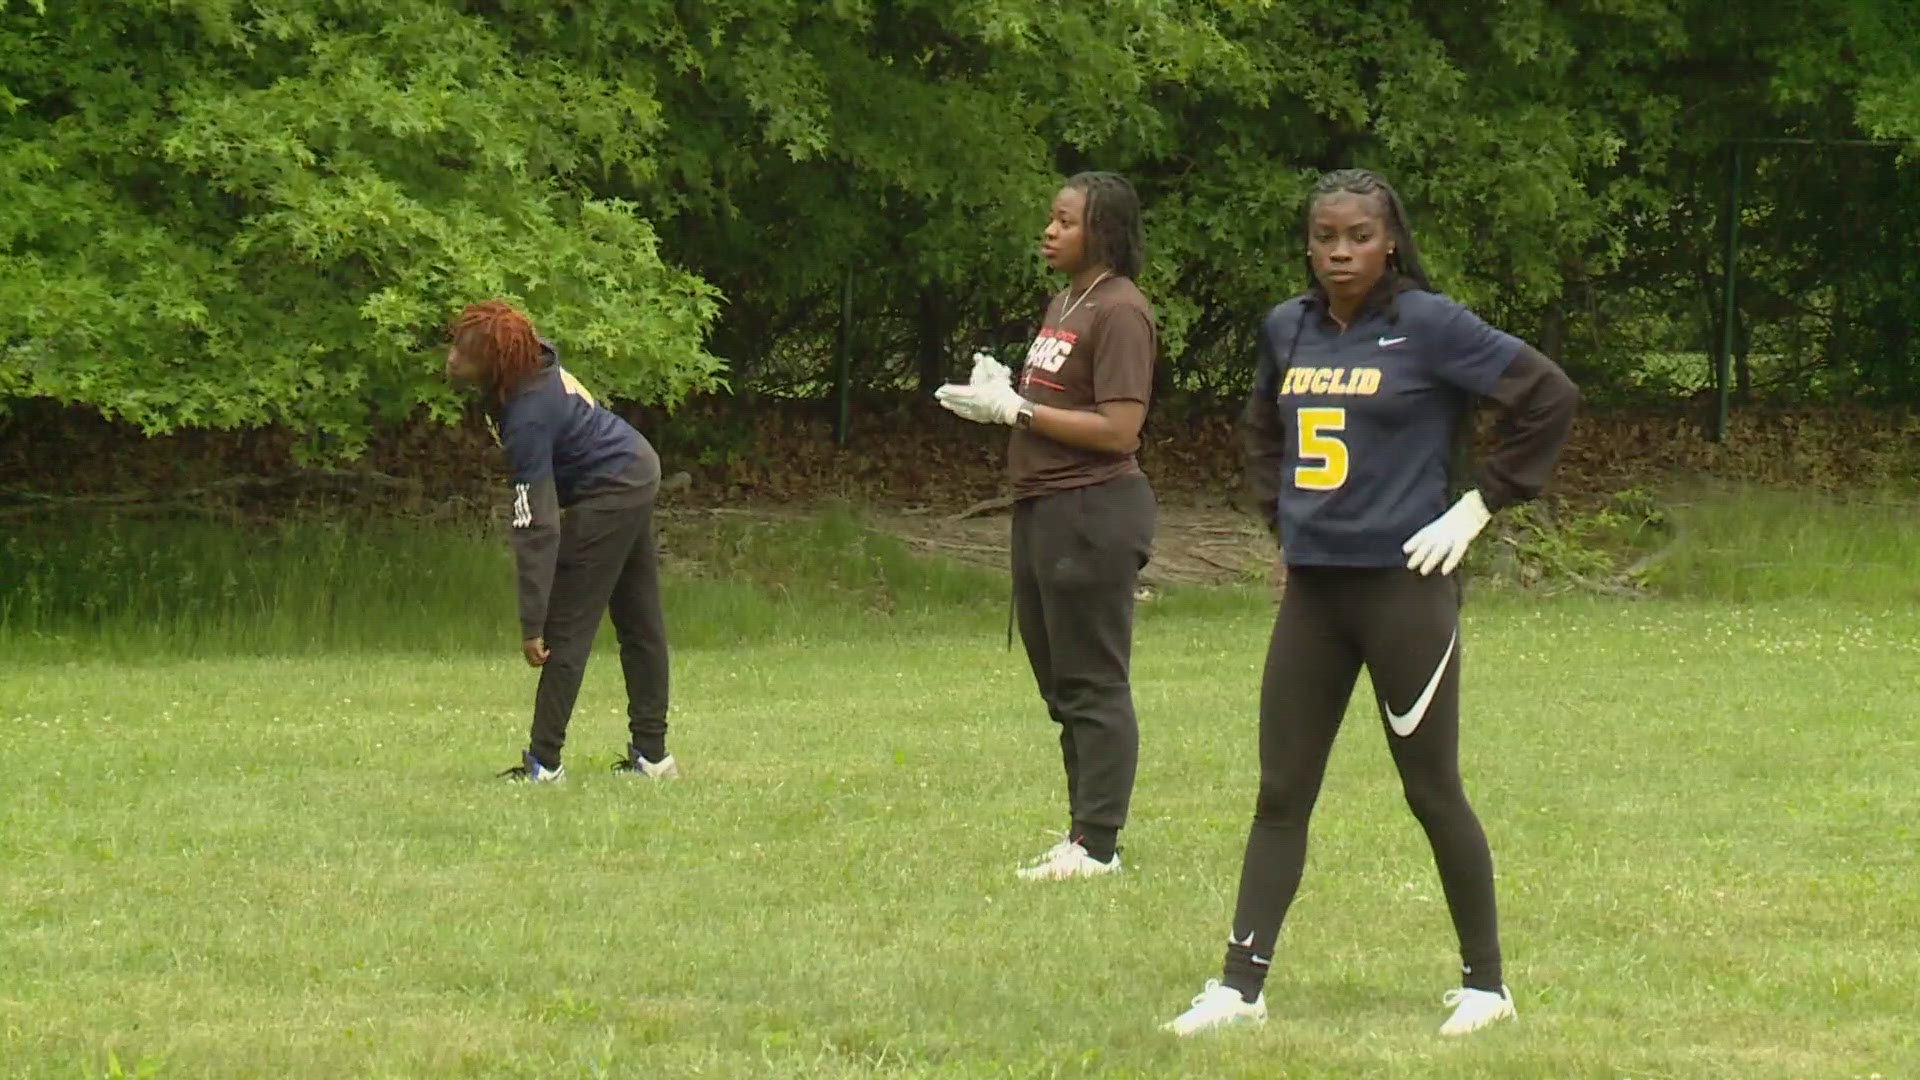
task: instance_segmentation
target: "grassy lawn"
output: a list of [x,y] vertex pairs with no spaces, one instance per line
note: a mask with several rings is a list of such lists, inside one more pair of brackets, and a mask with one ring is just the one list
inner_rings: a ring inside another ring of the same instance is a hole
[[1143,616],[1135,672],[1145,754],[1120,878],[1060,885],[1021,884],[1010,872],[1065,822],[1052,733],[991,609],[868,621],[823,606],[817,630],[725,643],[695,626],[676,658],[675,740],[687,779],[652,787],[604,771],[623,734],[616,662],[601,651],[576,715],[566,784],[532,790],[490,782],[520,746],[533,681],[507,642],[491,653],[322,652],[293,658],[176,655],[92,660],[32,649],[0,667],[0,728],[10,749],[0,793],[0,1068],[8,1076],[383,1076],[1894,1077],[1920,1075],[1920,918],[1919,613],[1909,604],[1743,603],[1475,596],[1467,609],[1466,774],[1498,859],[1508,970],[1521,1022],[1455,1043],[1434,1035],[1457,963],[1432,861],[1399,792],[1362,684],[1320,805],[1307,879],[1275,961],[1267,1026],[1178,1043],[1157,1031],[1218,968],[1255,782],[1253,705],[1267,622],[1263,599],[1251,595],[1165,600]]

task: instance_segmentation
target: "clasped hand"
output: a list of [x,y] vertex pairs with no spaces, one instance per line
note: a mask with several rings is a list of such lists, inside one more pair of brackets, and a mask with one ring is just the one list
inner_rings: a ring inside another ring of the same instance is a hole
[[936,389],[935,396],[941,405],[958,416],[973,422],[1014,425],[1025,400],[1010,384],[1011,370],[984,352],[976,352],[969,382],[965,384],[946,384]]

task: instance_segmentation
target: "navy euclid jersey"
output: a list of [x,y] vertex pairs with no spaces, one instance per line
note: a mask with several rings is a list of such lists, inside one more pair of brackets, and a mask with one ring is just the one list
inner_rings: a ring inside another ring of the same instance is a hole
[[1278,304],[1263,321],[1256,393],[1272,401],[1285,434],[1277,487],[1280,540],[1289,565],[1386,568],[1406,564],[1402,543],[1450,506],[1449,459],[1472,398],[1489,394],[1522,346],[1519,340],[1486,324],[1468,309],[1442,295],[1403,286],[1374,298],[1345,330],[1326,314],[1324,300],[1313,293]]

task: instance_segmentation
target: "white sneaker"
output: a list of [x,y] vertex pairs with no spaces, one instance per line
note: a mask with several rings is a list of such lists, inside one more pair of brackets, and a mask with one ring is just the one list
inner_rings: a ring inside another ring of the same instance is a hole
[[612,766],[613,771],[641,777],[652,780],[678,780],[681,775],[673,756],[669,753],[658,762],[652,762],[630,746],[626,756],[615,761]]
[[1508,989],[1504,985],[1499,993],[1466,988],[1460,988],[1448,991],[1443,997],[1443,1004],[1455,1011],[1439,1029],[1442,1036],[1455,1036],[1468,1034],[1488,1026],[1500,1020],[1517,1018],[1517,1012]]
[[1173,1020],[1163,1025],[1162,1029],[1182,1037],[1208,1030],[1244,1022],[1264,1024],[1267,1014],[1263,992],[1251,1003],[1246,1002],[1239,992],[1221,984],[1219,980],[1208,980],[1200,994],[1191,999],[1190,1008]]
[[[1026,864],[1027,868],[1037,867],[1050,862],[1063,853],[1065,849],[1073,844],[1070,833],[1061,832],[1056,842],[1036,858]],[[1049,831],[1043,835],[1055,835]]]
[[1025,880],[1064,880],[1072,878],[1091,877],[1117,872],[1122,868],[1117,852],[1109,862],[1101,862],[1093,858],[1079,842],[1065,841],[1050,851],[1040,862],[1017,871],[1017,876]]
[[511,782],[523,782],[540,783],[557,782],[564,779],[564,764],[550,769],[545,768],[529,751],[523,751],[522,764],[503,771],[498,776]]

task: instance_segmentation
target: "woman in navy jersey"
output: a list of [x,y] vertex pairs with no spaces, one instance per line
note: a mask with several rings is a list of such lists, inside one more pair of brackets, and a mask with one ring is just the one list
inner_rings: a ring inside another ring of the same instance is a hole
[[[1260,704],[1260,783],[1223,970],[1167,1028],[1182,1035],[1266,1016],[1263,987],[1285,915],[1301,881],[1309,820],[1337,731],[1360,670],[1367,670],[1406,800],[1429,839],[1460,946],[1463,984],[1445,995],[1444,1036],[1468,1033],[1517,1014],[1502,975],[1492,862],[1484,834],[1465,793],[1458,768],[1459,586],[1452,573],[1493,512],[1539,494],[1569,432],[1579,393],[1555,363],[1432,289],[1423,271],[1402,202],[1387,182],[1364,170],[1341,170],[1322,177],[1309,198],[1306,241],[1314,288],[1274,308],[1262,322],[1256,383],[1243,418],[1249,481],[1277,529],[1288,574],[1264,670]],[[1497,444],[1456,500],[1449,466],[1474,400],[1488,397],[1500,408]]]
[[628,697],[630,741],[614,769],[648,779],[676,778],[678,767],[667,750],[668,656],[651,519],[660,481],[660,463],[652,446],[628,423],[604,407],[560,364],[555,346],[537,335],[526,315],[498,300],[467,306],[455,322],[445,370],[450,378],[482,389],[489,418],[509,465],[513,492],[509,536],[517,567],[523,657],[540,672],[529,742],[519,764],[500,775],[513,780],[544,782],[563,778],[561,752],[590,651],[603,616],[612,615]]
[[1054,199],[1040,249],[1049,266],[1068,277],[1067,287],[1047,304],[1015,387],[1007,368],[979,353],[970,383],[942,386],[936,393],[943,406],[967,420],[1012,426],[1007,465],[1014,496],[1011,564],[1017,620],[1039,692],[1058,731],[1069,805],[1069,829],[1062,839],[1018,874],[1029,881],[1096,877],[1119,870],[1118,834],[1126,822],[1138,759],[1138,729],[1130,691],[1130,655],[1135,585],[1150,553],[1156,514],[1155,498],[1135,456],[1152,386],[1157,338],[1151,307],[1134,282],[1143,262],[1139,202],[1132,186],[1116,173],[1083,173],[1070,177]]

